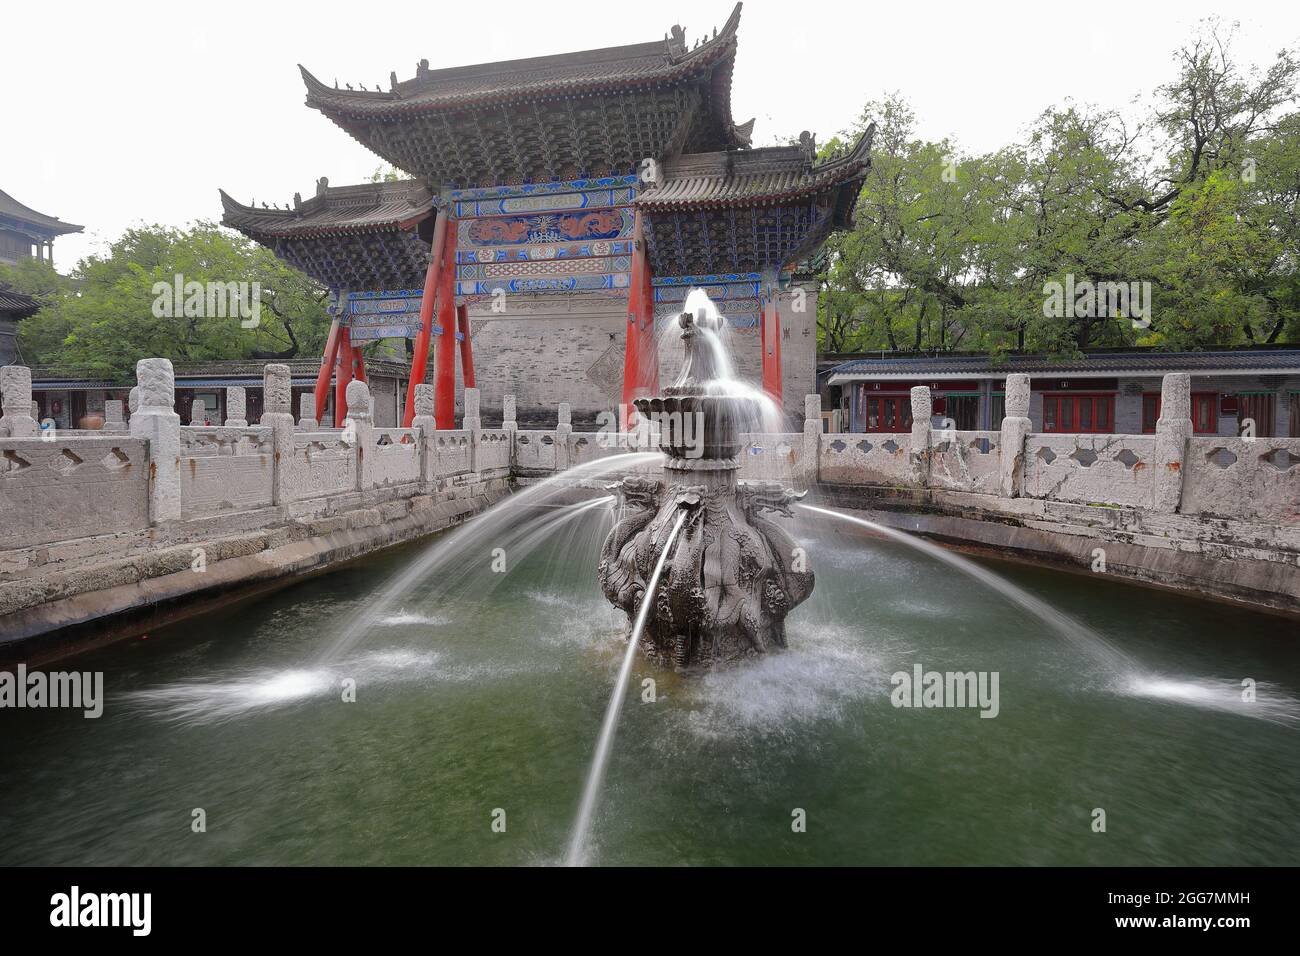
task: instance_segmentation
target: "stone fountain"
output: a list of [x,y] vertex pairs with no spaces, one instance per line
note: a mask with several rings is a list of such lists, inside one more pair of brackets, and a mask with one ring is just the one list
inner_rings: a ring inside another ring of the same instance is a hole
[[790,505],[801,496],[777,482],[739,482],[737,476],[741,429],[759,421],[759,399],[740,394],[719,376],[719,319],[701,312],[679,316],[686,356],[679,381],[658,397],[638,399],[634,404],[644,420],[659,426],[659,447],[667,456],[662,478],[631,475],[612,487],[621,498],[620,517],[604,544],[598,573],[605,596],[634,620],[645,598],[647,585],[679,513],[686,511],[685,521],[669,555],[640,638],[640,648],[653,662],[681,671],[697,671],[786,647],[785,617],[811,593],[815,581],[803,551],[766,513],[791,517]]

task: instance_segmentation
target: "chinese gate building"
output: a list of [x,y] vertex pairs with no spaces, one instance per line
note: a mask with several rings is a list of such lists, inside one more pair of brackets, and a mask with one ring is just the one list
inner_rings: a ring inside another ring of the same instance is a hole
[[489,414],[506,392],[518,395],[520,415],[568,401],[577,420],[611,410],[670,381],[679,363],[677,337],[665,336],[661,354],[654,323],[680,310],[690,288],[705,287],[731,325],[737,369],[798,416],[804,394],[815,390],[816,300],[800,269],[833,230],[847,227],[869,163],[870,130],[841,155],[819,162],[811,135],[790,146],[752,148],[753,121],[735,123],[729,103],[741,5],[721,28],[692,45],[677,25],[660,40],[584,52],[444,69],[420,61],[414,77],[375,90],[328,87],[303,68],[308,104],[412,179],[334,188],[321,178],[312,197],[282,209],[241,205],[223,192],[224,221],[334,291],[335,319],[317,387],[317,416],[323,412],[332,378],[339,407],[347,381],[366,374],[357,345],[379,338],[413,338],[414,356],[404,417],[410,423],[414,384],[429,377],[426,361],[433,345],[438,427],[452,427],[461,386],[476,385]]

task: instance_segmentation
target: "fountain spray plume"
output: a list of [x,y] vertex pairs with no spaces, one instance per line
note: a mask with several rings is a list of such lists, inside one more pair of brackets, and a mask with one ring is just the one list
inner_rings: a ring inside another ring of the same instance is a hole
[[664,544],[641,601],[641,608],[629,638],[628,643],[604,717],[593,760],[584,788],[582,798],[566,856],[566,866],[576,866],[582,864],[587,837],[595,807],[603,781],[627,688],[632,666],[649,610],[653,604],[658,583],[666,562],[688,513],[686,507],[681,507]]
[[[688,292],[683,312],[693,317],[693,325],[708,358],[707,370],[703,375],[699,369],[691,369],[689,353],[674,387],[680,387],[693,379],[705,394],[741,398],[752,404],[741,407],[740,431],[776,433],[790,431],[783,411],[767,393],[742,379],[737,374],[731,357],[733,353],[730,326],[704,289],[697,287]],[[665,323],[665,336],[669,341],[676,330],[672,323]]]
[[329,660],[348,651],[388,613],[402,597],[426,578],[439,564],[459,555],[468,547],[481,545],[485,536],[502,533],[513,525],[528,508],[544,503],[548,495],[567,489],[574,478],[592,478],[649,464],[663,458],[659,452],[636,452],[611,456],[572,467],[493,505],[472,521],[430,543],[411,565],[391,579],[373,599],[368,601],[343,624],[336,639],[323,653],[322,660]]
[[926,540],[869,520],[835,510],[808,504],[799,504],[800,509],[841,520],[863,527],[941,562],[985,585],[1035,617],[1094,658],[1116,675],[1134,672],[1138,665],[1129,655],[1076,621],[993,572],[963,557]]

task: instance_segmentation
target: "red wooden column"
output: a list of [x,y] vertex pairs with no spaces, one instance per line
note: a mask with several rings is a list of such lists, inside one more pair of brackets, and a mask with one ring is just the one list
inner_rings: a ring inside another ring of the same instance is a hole
[[471,388],[476,387],[468,311],[468,307],[465,303],[457,306],[457,330],[460,336],[459,342],[460,346],[461,367],[465,388]]
[[777,285],[774,277],[765,280],[762,292],[761,340],[762,360],[762,381],[763,389],[773,400],[779,408],[782,404],[781,329],[777,303]]
[[640,352],[640,358],[643,366],[645,394],[654,395],[659,394],[659,369],[658,340],[655,334],[655,302],[652,282],[653,272],[647,261],[645,265],[643,287],[645,298],[643,335]]
[[415,415],[415,388],[417,384],[423,384],[425,380],[432,327],[434,323],[434,309],[440,274],[443,263],[449,210],[444,206],[439,209],[436,217],[429,262],[421,301],[420,328],[416,338],[402,427],[409,428]]
[[650,393],[658,376],[658,364],[653,332],[653,297],[643,232],[642,214],[639,209],[635,214],[635,218],[626,332],[624,380],[620,413],[621,427],[625,431],[630,428],[635,412],[632,402],[637,398]]
[[341,428],[347,416],[346,388],[353,378],[353,350],[350,337],[350,328],[342,327],[339,333],[335,378],[334,427]]
[[456,371],[456,344],[457,310],[455,300],[455,255],[457,228],[456,220],[449,220],[446,227],[443,262],[439,278],[437,316],[442,332],[436,347],[435,408],[435,427],[440,430],[455,428],[454,406]]
[[346,290],[339,290],[337,294],[337,310],[332,321],[315,387],[315,416],[317,423],[322,419],[328,399],[330,382],[335,366],[341,333],[341,317],[346,306]]
[[353,352],[355,363],[355,367],[354,378],[358,381],[366,383],[367,381],[364,359],[360,346],[353,346]]

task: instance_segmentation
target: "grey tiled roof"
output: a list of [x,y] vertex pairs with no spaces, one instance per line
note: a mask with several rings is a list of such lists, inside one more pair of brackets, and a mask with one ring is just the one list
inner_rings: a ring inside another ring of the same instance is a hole
[[641,87],[672,82],[734,55],[741,7],[738,2],[720,33],[689,49],[678,29],[662,40],[571,53],[431,70],[423,62],[415,78],[397,83],[388,90],[340,89],[327,85],[299,66],[308,91],[307,104],[324,112],[356,117],[389,117],[429,110],[462,110],[493,103],[509,103],[545,95],[580,95],[604,88]]
[[5,284],[0,283],[0,313],[25,317],[33,314],[40,309],[40,302],[30,296],[20,292]]
[[0,213],[18,219],[34,224],[49,232],[56,234],[63,234],[81,232],[84,227],[80,225],[64,222],[55,217],[48,216],[24,205],[0,189]]
[[296,204],[293,209],[268,209],[240,204],[222,190],[220,194],[224,213],[222,222],[259,241],[285,237],[304,238],[347,233],[408,229],[433,214],[433,195],[424,184],[414,180],[403,181],[370,183],[341,187],[320,186],[315,196]]
[[814,166],[811,139],[803,146],[767,147],[737,152],[733,151],[683,155],[664,164],[664,183],[647,190],[636,200],[636,206],[648,211],[708,207],[764,205],[786,202],[862,179],[869,165],[873,127],[861,135],[850,151],[841,157]]
[[830,383],[885,377],[999,377],[1011,373],[1051,376],[1066,374],[1079,375],[1153,375],[1181,371],[1191,372],[1300,374],[1300,350],[1282,349],[1244,349],[1227,351],[1183,352],[1142,351],[1118,353],[1092,353],[1076,359],[1054,360],[1041,355],[1009,355],[996,362],[985,356],[884,357],[879,359],[856,359],[836,365],[828,372]]

